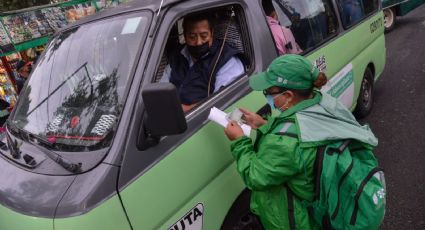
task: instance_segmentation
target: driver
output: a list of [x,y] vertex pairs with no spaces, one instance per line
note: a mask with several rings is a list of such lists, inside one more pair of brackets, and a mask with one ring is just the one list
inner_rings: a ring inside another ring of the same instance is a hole
[[215,40],[213,37],[213,30],[211,20],[207,14],[198,14],[200,13],[186,16],[183,23],[184,37],[187,44],[172,54],[169,58],[169,63],[164,72],[161,82],[165,82],[169,81],[175,85],[178,91],[184,112],[188,111],[209,95],[228,85],[244,72],[244,66],[239,57],[241,52],[227,45],[222,46],[222,41]]

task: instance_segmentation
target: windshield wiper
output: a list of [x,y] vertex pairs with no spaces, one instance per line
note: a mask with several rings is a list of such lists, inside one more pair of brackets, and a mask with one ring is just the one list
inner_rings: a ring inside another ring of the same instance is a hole
[[6,131],[6,139],[9,151],[10,151],[11,156],[15,159],[19,159],[21,154],[19,153],[21,153],[19,149],[18,144],[16,140],[13,141],[11,137],[10,138],[10,134]]
[[76,173],[80,172],[81,170],[82,164],[81,162],[77,163],[74,163],[55,152],[39,145],[35,144],[32,144],[36,147],[50,158],[61,166],[65,169],[71,172]]
[[[53,146],[54,144],[40,137],[25,130],[18,128],[15,124],[11,124],[10,120],[7,121],[7,126],[17,133],[21,138],[36,147],[47,156],[65,169],[73,173],[77,173],[81,171],[82,164],[81,162],[75,163],[65,158],[61,155],[39,144],[37,144],[42,143],[49,146]],[[10,139],[9,133],[7,133],[8,137],[7,139],[9,144],[12,148],[11,152],[13,152],[12,155],[13,156],[20,153],[20,151],[16,144],[14,145],[16,141],[14,142]],[[36,138],[38,143],[33,143],[35,142],[31,140]]]

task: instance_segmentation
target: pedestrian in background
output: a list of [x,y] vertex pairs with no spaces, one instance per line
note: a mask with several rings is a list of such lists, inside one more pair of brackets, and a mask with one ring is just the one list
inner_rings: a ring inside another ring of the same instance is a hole
[[278,16],[270,0],[262,0],[262,4],[264,11],[267,15],[266,18],[274,39],[276,47],[278,51],[279,55],[290,54],[298,54],[302,53],[302,49],[300,48],[293,35],[292,31],[284,26],[280,25],[278,20]]
[[18,92],[16,93],[20,94],[21,90],[22,90],[25,83],[29,75],[32,70],[32,62],[28,62],[21,60],[17,62],[16,69],[19,75],[16,79],[16,83]]

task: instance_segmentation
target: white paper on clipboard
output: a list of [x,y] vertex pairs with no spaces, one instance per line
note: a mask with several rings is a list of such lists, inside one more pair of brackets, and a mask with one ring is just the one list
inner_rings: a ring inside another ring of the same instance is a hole
[[[208,117],[208,119],[222,126],[222,127],[226,128],[229,122],[226,117],[227,115],[226,113],[220,110],[215,107],[213,107],[212,109],[211,107],[210,113]],[[242,124],[241,127],[243,131],[245,136],[250,137],[251,127],[245,124]]]

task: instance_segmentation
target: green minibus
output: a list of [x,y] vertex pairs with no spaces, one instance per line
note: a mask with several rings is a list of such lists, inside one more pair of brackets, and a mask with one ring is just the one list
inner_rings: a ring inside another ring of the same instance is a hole
[[[263,95],[249,89],[248,76],[265,70],[278,53],[260,0],[145,0],[125,3],[82,20],[58,32],[51,40],[37,62],[1,135],[0,144],[0,229],[64,230],[79,229],[123,230],[128,229],[146,230],[219,229],[261,229],[261,225],[249,209],[249,192],[238,175],[223,128],[207,119],[211,108],[215,107],[227,112],[242,107],[263,115],[269,112]],[[281,25],[290,29],[303,54],[330,78],[329,83],[321,90],[338,98],[359,117],[365,116],[373,109],[373,85],[383,71],[386,55],[383,12],[379,0],[277,0],[272,0]],[[208,14],[215,19],[214,34],[217,39],[239,50],[244,56],[244,72],[231,84],[211,94],[189,112],[183,113],[175,86],[170,83],[160,83],[168,61],[168,53],[184,44],[182,37],[182,20],[186,15],[196,12]]]

